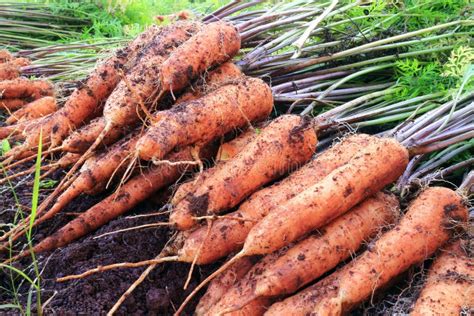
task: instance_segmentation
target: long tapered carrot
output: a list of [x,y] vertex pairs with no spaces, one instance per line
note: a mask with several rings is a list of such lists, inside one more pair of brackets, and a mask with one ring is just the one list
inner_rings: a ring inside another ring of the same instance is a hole
[[31,80],[23,78],[16,78],[18,79],[0,81],[0,99],[13,99],[17,98],[22,99],[31,99],[35,100],[45,96],[52,96],[54,93],[54,89],[53,85],[49,82],[44,80]]
[[262,80],[253,78],[245,78],[235,84],[228,84],[221,87],[197,100],[179,104],[171,109],[160,112],[160,120],[149,128],[137,145],[137,152],[143,160],[159,160],[167,153],[177,146],[182,146],[198,142],[204,143],[221,136],[235,128],[246,126],[251,122],[262,120],[270,114],[273,106],[273,100],[270,88]]
[[[66,245],[103,225],[112,219],[117,217],[129,210],[140,202],[151,196],[155,192],[167,185],[177,180],[181,174],[194,165],[188,163],[192,160],[192,148],[188,147],[180,151],[170,154],[169,161],[183,161],[186,163],[176,165],[164,164],[157,166],[153,166],[149,169],[131,179],[123,185],[115,192],[74,219],[52,235],[44,239],[34,246],[33,250],[37,253],[51,250]],[[207,149],[203,149],[202,154],[206,156],[212,153],[212,150]]]
[[348,137],[322,153],[315,158],[280,182],[256,192],[235,211],[229,214],[231,217],[247,219],[247,221],[238,221],[226,218],[218,219],[213,223],[207,242],[202,244],[208,233],[205,227],[198,228],[187,237],[179,253],[182,258],[193,258],[200,244],[204,245],[200,253],[199,260],[201,264],[210,263],[241,248],[251,228],[274,208],[290,199],[307,188],[318,182],[335,169],[345,164],[354,156],[371,142],[377,141],[376,137],[363,134],[357,134]]
[[416,302],[413,310],[410,315],[414,316],[431,315],[442,315],[451,316],[461,315],[465,312],[468,313],[474,306],[474,269],[472,255],[470,255],[468,250],[469,244],[465,241],[458,240],[448,246],[443,248],[430,269],[426,282]]
[[6,121],[7,124],[13,124],[19,121],[23,121],[28,120],[40,118],[52,113],[57,110],[57,106],[56,99],[53,97],[48,96],[36,100],[32,102],[27,104],[13,113],[11,115]]
[[170,220],[178,229],[185,230],[195,225],[194,216],[220,213],[235,206],[262,186],[295,169],[309,160],[315,151],[317,140],[315,131],[305,118],[294,115],[284,115],[271,122],[258,136],[256,140],[247,146],[234,158],[215,170],[198,188],[175,206],[170,216]]
[[342,214],[358,203],[394,181],[402,174],[408,163],[408,152],[403,146],[393,139],[381,139],[380,141],[370,144],[362,150],[345,165],[333,171],[318,183],[310,187],[286,203],[272,211],[250,231],[243,248],[242,252],[248,255],[262,254],[274,251],[293,241],[330,220]]
[[433,187],[422,192],[409,207],[407,213],[393,229],[381,236],[372,247],[346,266],[319,282],[294,296],[272,306],[265,315],[290,315],[305,315],[312,313],[319,315],[339,315],[350,310],[358,304],[371,296],[375,290],[381,287],[414,264],[421,262],[432,254],[450,238],[459,224],[467,219],[467,210],[460,196],[455,192],[447,188]]
[[379,232],[384,227],[393,223],[399,217],[398,202],[395,196],[379,192],[373,197],[366,200],[348,212],[327,225],[314,234],[296,244],[270,264],[268,264],[252,285],[252,289],[245,293],[239,293],[238,298],[231,294],[226,295],[226,299],[221,301],[213,307],[212,314],[218,314],[234,310],[237,311],[258,297],[273,297],[292,293],[319,277],[324,273],[335,267],[338,263],[350,257],[366,241]]
[[200,300],[198,304],[195,309],[195,314],[198,316],[203,315],[210,310],[212,306],[220,300],[231,287],[241,279],[251,269],[254,264],[254,260],[248,257],[246,257],[238,261],[234,264],[226,271],[221,275],[215,279],[210,283],[206,292]]
[[69,97],[63,107],[50,117],[46,117],[42,120],[33,126],[29,127],[26,131],[27,136],[24,144],[11,151],[10,156],[14,157],[23,151],[28,150],[38,144],[40,131],[45,141],[51,141],[52,146],[58,146],[71,130],[79,126],[88,120],[93,118],[101,113],[103,101],[107,98],[120,80],[120,71],[124,68],[127,63],[133,63],[133,56],[136,56],[144,45],[157,34],[159,28],[152,26],[140,35],[126,47],[118,50],[111,56],[104,60],[98,63],[94,70],[79,86]]

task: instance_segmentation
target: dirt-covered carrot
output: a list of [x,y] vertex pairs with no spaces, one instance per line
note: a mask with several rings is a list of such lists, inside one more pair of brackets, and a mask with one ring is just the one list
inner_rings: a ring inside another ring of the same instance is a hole
[[245,126],[254,121],[264,120],[270,113],[273,106],[273,100],[270,88],[262,80],[254,78],[245,78],[234,84],[228,84],[222,86],[198,100],[182,103],[169,110],[160,112],[160,120],[149,128],[137,145],[137,151],[141,158],[147,160],[159,160],[175,147],[196,143],[204,143],[221,136],[236,128]]
[[12,80],[18,78],[20,75],[20,68],[16,65],[11,62],[6,62],[8,63],[1,63],[0,66],[0,80]]
[[211,307],[205,315],[211,316],[214,315],[220,315],[227,307],[235,305],[243,306],[244,307],[231,313],[227,313],[224,315],[262,315],[266,309],[270,305],[270,301],[268,298],[260,297],[249,301],[248,298],[252,296],[257,282],[261,277],[262,273],[287,251],[287,249],[280,249],[280,250],[264,257],[249,270],[248,273],[229,289],[218,302]]
[[420,295],[417,300],[411,315],[415,316],[430,315],[453,315],[451,316],[462,315],[465,311],[467,315],[474,306],[474,269],[472,256],[469,252],[469,246],[468,241],[458,240],[440,251],[431,268],[428,277]]
[[[63,142],[61,146],[63,151],[77,153],[84,153],[95,141],[105,127],[106,123],[104,117],[98,117],[90,122],[90,123],[72,132]],[[104,137],[102,141],[102,145],[109,145],[115,142],[120,136],[125,134],[128,129],[128,126],[125,127],[121,126],[117,126],[111,129],[110,129],[108,134]]]
[[179,229],[184,230],[192,227],[195,223],[194,216],[219,213],[235,206],[252,193],[256,191],[262,186],[307,162],[314,153],[317,141],[316,134],[308,119],[294,115],[284,115],[274,120],[258,135],[257,139],[242,149],[241,153],[218,168],[191,194],[175,205],[170,216],[170,221]]
[[27,58],[23,57],[17,57],[10,61],[13,64],[19,67],[23,67],[27,66],[31,64],[31,60]]
[[52,116],[48,118],[44,118],[41,122],[29,128],[27,132],[28,136],[24,145],[11,153],[12,157],[16,155],[20,152],[34,147],[38,144],[40,132],[45,140],[51,140],[52,147],[60,145],[63,139],[68,136],[71,130],[81,125],[86,121],[93,118],[101,113],[103,101],[108,97],[121,79],[120,72],[128,62],[133,64],[133,59],[140,51],[157,33],[159,28],[155,27],[151,27],[140,35],[126,47],[118,50],[111,56],[105,60],[98,63],[94,70],[79,86],[69,97],[64,106]]
[[[348,137],[327,150],[280,182],[256,192],[235,211],[227,215],[236,218],[242,218],[246,221],[238,221],[226,218],[218,219],[214,222],[208,235],[206,227],[200,227],[190,234],[180,250],[181,256],[191,258],[197,255],[197,251],[202,243],[203,246],[199,256],[199,261],[203,264],[210,263],[240,249],[252,227],[272,210],[327,176],[332,171],[346,163],[361,150],[369,144],[378,141],[376,137],[363,134],[357,134]],[[207,242],[203,243],[206,237]]]
[[0,110],[14,111],[20,108],[26,104],[28,103],[28,101],[24,99],[16,98],[12,98],[14,99],[0,99]]
[[206,73],[203,77],[198,79],[196,83],[190,88],[189,88],[177,99],[176,104],[183,102],[194,100],[199,98],[206,94],[209,90],[214,89],[218,86],[230,81],[237,79],[243,75],[242,71],[234,63],[230,62],[226,62],[215,69]]
[[4,63],[10,60],[14,59],[14,58],[9,51],[5,49],[1,49],[0,52],[0,63]]
[[23,78],[16,78],[18,79],[0,81],[0,99],[30,99],[35,100],[47,96],[52,96],[54,93],[54,87],[50,82],[42,80],[31,80]]
[[44,97],[36,100],[24,106],[13,113],[11,115],[6,121],[7,124],[13,124],[19,121],[26,121],[39,118],[45,116],[54,112],[57,110],[56,98],[47,96],[49,97]]
[[[43,240],[34,247],[34,252],[41,252],[51,250],[66,245],[72,241],[85,235],[124,213],[140,202],[151,196],[153,193],[177,180],[182,174],[192,166],[188,164],[179,164],[175,165],[167,164],[162,164],[158,166],[154,166],[129,180],[115,192],[73,220],[49,237]],[[191,148],[187,147],[182,150],[169,155],[169,160],[178,162],[183,161],[187,162],[192,161]],[[210,151],[206,149],[203,155],[208,155]]]
[[210,283],[206,292],[200,300],[198,304],[195,309],[195,314],[199,316],[200,315],[204,315],[214,304],[218,302],[231,287],[241,279],[251,269],[255,262],[249,257],[245,257],[233,264],[231,267],[218,277],[216,278]]
[[386,138],[370,144],[356,155],[345,165],[333,171],[318,183],[310,187],[279,207],[273,210],[251,230],[245,242],[242,253],[250,255],[270,253],[282,247],[344,213],[363,200],[379,191],[385,186],[395,181],[404,171],[408,163],[408,151],[395,140]]
[[258,129],[252,128],[249,129],[230,141],[222,144],[219,149],[216,159],[217,162],[226,161],[234,157],[247,145],[251,142],[256,139],[259,133],[260,127]]
[[368,298],[378,289],[414,264],[421,262],[432,254],[448,240],[460,223],[467,219],[467,209],[464,205],[462,198],[455,192],[447,188],[433,187],[422,192],[409,207],[407,212],[398,224],[391,230],[380,237],[371,248],[346,266],[321,281],[292,297],[272,306],[265,315],[306,315],[312,313],[316,315],[339,315],[349,311],[360,303]]
[[237,54],[240,49],[241,42],[238,30],[233,26],[224,22],[215,22],[204,25],[200,31],[188,41],[179,47],[163,64],[160,70],[160,79],[163,91],[177,91],[186,87],[192,79],[196,78],[207,70],[213,66],[223,63],[227,61]]

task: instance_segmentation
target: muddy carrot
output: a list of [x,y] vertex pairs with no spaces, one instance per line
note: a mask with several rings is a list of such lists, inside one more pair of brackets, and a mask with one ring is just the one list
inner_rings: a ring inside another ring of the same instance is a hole
[[28,121],[28,120],[40,118],[52,113],[57,110],[57,105],[55,97],[43,97],[32,102],[24,106],[13,113],[11,115],[6,121],[7,124],[13,124],[19,121]]
[[52,96],[54,93],[54,87],[50,82],[42,80],[31,80],[23,78],[16,78],[18,79],[0,81],[0,99],[13,99],[17,98],[22,99],[28,99],[30,98],[34,100],[46,96]]
[[0,102],[0,109],[2,110],[13,111],[18,109],[28,103],[28,101],[23,99],[18,98],[14,98],[12,99],[1,99]]
[[441,250],[430,269],[427,279],[421,293],[416,302],[413,310],[410,315],[416,316],[427,315],[437,315],[441,313],[446,316],[451,315],[462,315],[464,310],[467,314],[474,306],[474,275],[473,262],[468,249],[469,245],[467,241],[458,240]]
[[258,135],[257,139],[242,149],[242,152],[219,168],[209,177],[192,193],[175,206],[170,216],[170,222],[176,225],[177,229],[184,230],[190,228],[195,224],[193,217],[201,215],[220,213],[235,206],[252,193],[256,191],[264,185],[307,162],[314,153],[317,141],[315,132],[308,120],[297,115],[284,115],[274,120]]
[[[199,259],[203,264],[210,263],[240,249],[252,227],[272,210],[327,176],[332,171],[346,163],[361,150],[369,144],[378,141],[376,137],[363,134],[358,134],[348,137],[322,153],[315,158],[280,182],[256,192],[234,212],[227,214],[233,217],[247,219],[246,221],[238,221],[226,218],[218,219],[214,222],[208,237],[209,242],[205,242],[200,254]],[[207,227],[200,227],[190,234],[186,240],[180,252],[183,256],[191,258],[195,256],[197,250],[207,236]]]
[[455,192],[447,188],[433,187],[422,192],[409,207],[407,212],[397,225],[378,239],[371,248],[346,266],[319,282],[294,296],[272,306],[265,315],[288,315],[288,311],[293,315],[306,315],[311,312],[320,315],[339,315],[350,310],[371,296],[373,292],[384,285],[411,266],[424,260],[432,254],[450,238],[460,222],[464,222],[467,218],[467,210],[460,196]]
[[11,62],[6,62],[8,63],[1,63],[0,66],[0,80],[12,80],[18,78],[20,75],[20,69],[18,66]]

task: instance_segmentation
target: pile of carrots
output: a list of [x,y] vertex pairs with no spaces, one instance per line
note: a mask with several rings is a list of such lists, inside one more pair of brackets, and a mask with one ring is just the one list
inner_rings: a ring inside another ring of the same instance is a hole
[[[184,20],[162,27],[151,27],[114,55],[98,64],[94,72],[78,87],[61,108],[57,109],[52,86],[46,82],[17,78],[0,81],[1,100],[5,108],[15,100],[33,100],[12,114],[0,133],[24,141],[7,153],[3,161],[11,164],[34,155],[41,145],[47,154],[64,153],[54,166],[71,169],[38,209],[34,219],[27,218],[0,238],[4,250],[21,237],[26,229],[50,219],[80,194],[97,194],[116,184],[115,192],[71,221],[52,235],[37,242],[32,249],[38,253],[65,246],[126,212],[161,189],[194,172],[194,176],[179,185],[170,202],[169,226],[179,231],[156,259],[140,263],[123,263],[99,268],[58,280],[63,281],[118,267],[134,267],[172,261],[206,264],[231,256],[224,264],[195,288],[176,313],[180,314],[192,297],[209,284],[207,291],[196,308],[196,315],[340,315],[353,309],[410,267],[425,260],[451,240],[453,244],[440,253],[413,313],[423,315],[440,310],[456,313],[472,305],[472,293],[456,296],[472,282],[473,275],[459,238],[467,221],[467,208],[461,195],[450,189],[435,187],[425,189],[402,215],[398,199],[385,189],[402,175],[409,162],[409,151],[395,139],[359,134],[348,136],[321,153],[316,154],[319,130],[315,121],[303,116],[287,114],[271,120],[273,97],[269,85],[260,79],[245,76],[231,60],[241,50],[240,34],[233,25],[223,22],[202,23]],[[450,277],[453,265],[456,270],[462,283]],[[48,111],[40,111],[41,103],[54,103]],[[23,251],[9,261],[26,256],[29,251]],[[208,161],[213,161],[213,167],[203,169]],[[111,311],[116,311],[124,297]],[[11,62],[7,54],[2,61]]]
[[54,112],[57,110],[57,103],[54,94],[54,88],[51,83],[43,80],[31,80],[24,78],[20,78],[21,72],[21,67],[26,66],[31,62],[25,58],[15,58],[6,50],[0,51],[0,110],[8,116],[4,122],[9,126],[1,128],[0,137],[5,138],[14,133],[18,129],[23,129],[30,123]]

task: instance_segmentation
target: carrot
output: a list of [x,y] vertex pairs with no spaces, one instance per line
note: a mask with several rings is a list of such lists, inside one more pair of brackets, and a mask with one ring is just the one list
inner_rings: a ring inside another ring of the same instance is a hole
[[[18,140],[19,139],[23,139],[25,138],[24,131],[28,129],[28,127],[36,124],[41,121],[42,118],[35,118],[37,119],[33,119],[26,121],[16,122],[16,123],[12,125],[4,126],[0,127],[0,139],[2,138],[13,137]],[[27,156],[28,152],[29,151],[23,152],[23,156],[25,153]],[[20,159],[22,155],[18,155],[17,158]],[[50,114],[46,116],[49,116],[53,114]],[[1,100],[0,103],[1,105]],[[15,149],[14,147],[13,150]]]
[[436,259],[431,268],[427,279],[423,289],[417,300],[411,315],[415,316],[428,315],[462,315],[464,310],[468,314],[470,309],[474,308],[474,270],[472,264],[472,257],[468,252],[468,243],[459,240],[444,248]]
[[176,91],[185,88],[191,80],[197,77],[213,66],[223,63],[230,59],[237,54],[240,49],[241,42],[238,30],[232,25],[222,22],[214,22],[203,26],[201,31],[196,34],[172,53],[170,57],[162,64],[160,71],[160,80],[163,90],[168,91]]
[[218,277],[217,277],[210,283],[206,292],[201,298],[198,304],[195,309],[195,314],[199,316],[199,315],[203,315],[216,303],[222,298],[222,296],[250,270],[254,264],[254,262],[250,257],[246,257],[234,263],[231,267]]
[[217,162],[226,161],[234,157],[247,145],[257,138],[258,134],[257,130],[253,129],[249,129],[230,141],[222,144],[219,149],[216,159]]
[[189,88],[177,99],[176,104],[189,101],[198,99],[204,95],[210,90],[228,82],[232,80],[235,80],[243,76],[243,74],[240,69],[240,68],[231,62],[226,62],[215,69],[207,73],[196,82],[193,87]]
[[69,97],[63,107],[52,116],[44,119],[38,124],[29,128],[27,132],[28,136],[23,146],[12,153],[13,156],[22,151],[30,149],[38,144],[39,137],[41,130],[44,140],[51,140],[52,146],[58,146],[71,130],[79,126],[84,122],[93,118],[101,113],[103,101],[109,96],[120,80],[120,72],[127,64],[133,64],[133,58],[149,40],[155,36],[158,30],[156,27],[151,27],[139,36],[126,47],[118,50],[111,56],[105,60],[98,63],[94,70]]
[[[63,151],[77,153],[84,153],[95,141],[98,136],[105,127],[106,123],[104,117],[98,117],[90,122],[89,124],[82,127],[72,132],[63,142],[61,146]],[[111,129],[107,135],[102,141],[101,145],[109,145],[115,142],[118,138],[126,133],[127,128],[120,126]]]
[[31,60],[30,60],[27,58],[22,57],[18,57],[11,60],[11,63],[19,67],[23,67],[27,66],[31,64]]
[[19,121],[27,121],[33,119],[39,118],[52,113],[57,110],[56,98],[47,96],[49,97],[44,97],[36,100],[24,106],[20,109],[14,112],[6,121],[7,124],[11,124],[15,123]]
[[467,210],[463,203],[462,198],[449,188],[433,187],[422,192],[409,207],[407,212],[396,227],[380,237],[372,247],[346,266],[319,282],[294,296],[272,306],[265,315],[295,315],[305,315],[312,313],[319,315],[339,315],[350,310],[358,304],[371,296],[375,290],[385,285],[396,276],[415,264],[424,260],[433,253],[449,239],[460,221],[465,221],[467,217]]
[[4,63],[8,61],[13,59],[14,58],[9,51],[5,49],[1,49],[0,52],[0,63]]
[[0,109],[4,110],[13,111],[18,109],[28,103],[28,101],[23,99],[18,98],[14,98],[12,99],[1,99],[0,102]]
[[273,209],[322,179],[335,169],[347,163],[359,151],[371,142],[376,142],[377,138],[363,134],[356,134],[345,139],[327,150],[295,172],[291,174],[280,182],[256,192],[234,212],[227,214],[233,217],[247,219],[247,221],[238,221],[226,218],[218,219],[214,222],[208,237],[206,227],[200,227],[190,234],[179,253],[182,258],[194,258],[197,254],[197,250],[206,238],[209,242],[204,243],[199,258],[199,264],[205,264],[210,263],[240,249],[252,227]]
[[148,129],[137,145],[137,152],[142,159],[149,160],[159,160],[175,147],[198,143],[204,143],[223,135],[235,128],[245,126],[250,122],[264,119],[270,114],[273,104],[273,100],[270,89],[262,80],[253,78],[245,78],[238,83],[225,85],[197,100],[180,104],[169,110],[160,112],[160,120]]
[[270,266],[282,255],[286,252],[287,249],[280,249],[280,250],[264,257],[250,269],[246,275],[229,289],[217,303],[212,306],[210,310],[203,315],[221,315],[226,306],[241,305],[247,307],[239,310],[227,313],[224,315],[263,315],[264,311],[270,306],[270,299],[262,297],[256,298],[250,302],[248,299],[252,294],[255,288],[256,283],[261,277],[262,272],[266,270]]
[[10,80],[18,78],[20,75],[20,69],[18,66],[11,62],[6,62],[8,63],[1,63],[0,66],[0,80]]
[[[118,189],[119,190],[94,206],[67,224],[52,235],[43,240],[34,247],[34,252],[43,252],[67,245],[74,240],[81,237],[94,230],[129,210],[140,202],[151,196],[155,192],[178,179],[182,173],[189,169],[190,165],[186,164],[173,165],[167,164],[162,164],[157,166],[153,166],[149,169],[131,179]],[[180,151],[169,154],[169,161],[192,161],[192,155],[191,154],[192,148],[188,147]],[[208,153],[203,153],[203,155],[208,155]]]
[[278,249],[326,223],[332,219],[344,213],[361,201],[380,190],[397,179],[404,171],[408,163],[408,152],[403,146],[393,139],[381,139],[380,141],[370,144],[356,155],[345,165],[333,171],[323,179],[272,211],[249,232],[241,254],[250,255],[269,253]]
[[13,99],[17,98],[24,99],[32,98],[33,100],[41,98],[45,96],[52,96],[54,93],[54,87],[50,82],[42,80],[31,80],[23,78],[16,78],[18,79],[0,81],[0,99]]
[[170,220],[179,230],[186,230],[195,224],[194,216],[198,215],[219,213],[237,205],[246,197],[257,190],[262,186],[304,163],[310,159],[315,150],[317,140],[315,132],[307,119],[294,115],[284,115],[271,122],[258,136],[256,140],[244,148],[242,152],[219,168],[191,194],[174,206],[173,211],[170,216]]

